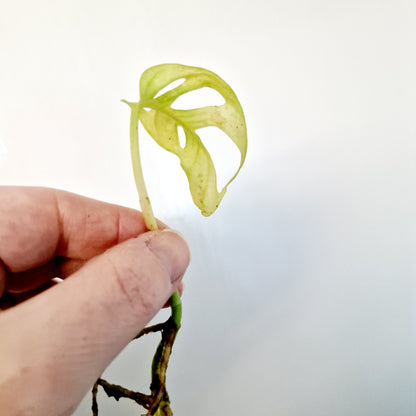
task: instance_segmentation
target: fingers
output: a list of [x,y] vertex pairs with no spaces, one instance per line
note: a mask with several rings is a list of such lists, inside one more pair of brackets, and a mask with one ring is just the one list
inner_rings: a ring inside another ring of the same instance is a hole
[[0,299],[3,294],[5,288],[6,282],[6,271],[0,259]]
[[140,212],[134,210],[101,202],[66,192],[43,188],[19,187],[0,187],[0,197],[2,202],[0,206],[0,257],[8,271],[15,273],[24,271],[44,265],[57,255],[75,259],[85,260],[103,252],[111,246],[147,231]]
[[12,294],[27,292],[39,287],[57,277],[62,279],[67,277],[82,267],[86,262],[86,260],[75,260],[62,257],[56,257],[44,265],[30,270],[18,273],[7,273],[6,278],[5,291]]
[[[0,267],[0,297],[5,290],[9,299],[1,299],[4,301],[0,303],[0,309],[5,309],[8,307],[16,305],[40,293],[56,284],[63,279],[68,277],[81,268],[87,262],[84,260],[75,260],[57,257],[45,265],[29,271],[13,274],[10,273],[6,274],[5,270]],[[178,288],[179,293],[182,295],[183,289],[183,283],[181,282]],[[167,302],[164,307],[168,307],[170,302]]]
[[[178,234],[171,231],[161,231],[142,234],[136,238],[130,239],[110,249],[88,262],[68,279],[20,305],[0,314],[0,332],[8,335],[0,345],[0,357],[9,357],[0,375],[0,409],[6,403],[15,403],[16,413],[26,408],[36,409],[36,415],[51,414],[70,414],[94,382],[113,359],[152,318],[179,286],[184,272],[189,262],[189,251],[185,242]],[[19,390],[19,400],[9,400]]]

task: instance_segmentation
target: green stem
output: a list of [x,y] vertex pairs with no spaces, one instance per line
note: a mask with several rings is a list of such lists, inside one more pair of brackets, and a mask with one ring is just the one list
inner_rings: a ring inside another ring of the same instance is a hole
[[[130,106],[131,110],[130,131],[130,144],[131,154],[134,176],[144,220],[147,228],[152,231],[157,230],[158,227],[148,195],[144,179],[140,155],[138,135],[138,129],[140,105],[139,103],[132,103],[122,100]],[[170,303],[172,315],[172,318],[178,330],[181,326],[182,306],[180,296],[177,290],[170,298]]]
[[130,106],[131,110],[130,131],[130,146],[133,171],[143,216],[147,229],[151,231],[154,231],[158,229],[157,223],[155,218],[146,187],[143,174],[139,148],[138,135],[139,110],[140,108],[138,103],[131,103],[124,101],[126,103]]
[[176,290],[173,294],[170,299],[171,313],[172,319],[178,331],[181,325],[182,311],[182,304],[179,292]]

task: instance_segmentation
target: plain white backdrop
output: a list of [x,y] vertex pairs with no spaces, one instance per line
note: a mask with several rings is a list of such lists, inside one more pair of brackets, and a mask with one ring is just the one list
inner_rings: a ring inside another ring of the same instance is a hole
[[[175,416],[247,415],[312,416],[413,416],[416,412],[416,217],[416,53],[416,3],[411,0],[314,0],[237,2],[232,0],[193,1],[0,0],[0,184],[38,185],[60,188],[114,203],[139,207],[131,171],[128,139],[129,111],[120,99],[137,100],[139,75],[151,65],[172,62],[205,67],[219,74],[234,88],[244,108],[250,142],[246,164],[216,213],[210,218],[201,217],[191,200],[177,160],[144,138],[143,149],[149,191],[157,216],[186,235],[192,250],[192,262],[186,277],[183,324],[168,373],[168,386]],[[149,381],[149,365],[157,338],[129,345],[104,374],[110,382],[145,391]],[[141,411],[126,400],[118,403],[100,393],[100,415],[136,416]],[[89,394],[74,415],[91,415]]]

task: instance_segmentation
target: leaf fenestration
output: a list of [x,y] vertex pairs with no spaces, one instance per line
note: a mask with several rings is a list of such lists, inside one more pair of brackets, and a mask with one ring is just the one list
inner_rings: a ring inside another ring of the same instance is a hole
[[[138,107],[138,117],[146,130],[158,144],[166,150],[178,156],[182,167],[188,179],[191,194],[194,202],[204,216],[209,216],[215,211],[226,191],[228,185],[237,175],[245,160],[247,148],[247,139],[245,119],[241,106],[235,94],[229,85],[214,73],[205,69],[175,64],[162,64],[150,68],[143,73],[140,82],[140,101]],[[241,155],[239,167],[222,190],[217,191],[217,178],[215,168],[209,153],[196,132],[199,128],[213,126],[220,128],[236,145]],[[212,88],[222,95],[225,101],[224,105],[214,106],[208,106],[187,110],[172,109],[172,105],[178,97],[189,92],[206,87]],[[158,93],[170,84],[180,79],[185,79],[182,83],[162,94]],[[185,146],[179,142],[178,128],[182,128],[186,138]]]

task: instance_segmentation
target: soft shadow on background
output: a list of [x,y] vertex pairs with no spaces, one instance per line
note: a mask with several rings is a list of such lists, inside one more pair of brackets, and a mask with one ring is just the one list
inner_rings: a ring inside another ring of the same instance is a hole
[[[137,100],[139,75],[148,67],[165,61],[205,67],[219,74],[235,89],[245,111],[250,139],[246,165],[212,218],[202,218],[193,206],[177,161],[149,141],[144,142],[145,172],[156,215],[186,236],[192,248],[192,263],[186,277],[183,325],[168,372],[168,386],[175,415],[251,415],[270,414],[286,416],[410,416],[416,413],[415,275],[416,271],[416,81],[416,4],[412,1],[275,1],[238,2],[229,0],[195,1],[44,1],[0,1],[0,183],[57,187],[114,203],[137,207],[138,203],[131,172],[128,139],[129,109],[120,99]],[[149,364],[156,340],[150,336],[146,341],[129,345],[104,374],[109,381],[143,391],[148,383]],[[116,402],[100,394],[100,415],[130,416],[139,410],[127,401]],[[74,415],[90,415],[89,394]]]

